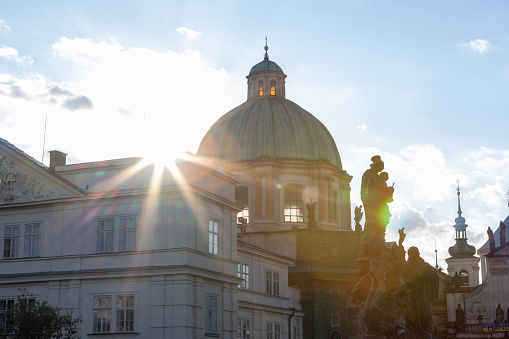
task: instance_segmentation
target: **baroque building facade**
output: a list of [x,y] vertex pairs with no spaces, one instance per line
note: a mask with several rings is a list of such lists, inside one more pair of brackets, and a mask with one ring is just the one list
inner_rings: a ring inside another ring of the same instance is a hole
[[344,169],[334,140],[325,126],[310,113],[286,98],[286,75],[277,64],[269,60],[266,47],[264,60],[253,67],[247,77],[247,101],[218,119],[203,139],[196,154],[176,160],[172,169],[160,168],[139,157],[67,165],[65,152],[52,151],[48,168],[5,140],[0,138],[0,246],[0,330],[4,331],[10,308],[20,288],[25,288],[35,297],[83,318],[78,331],[81,337],[137,336],[141,338],[331,338],[347,338],[346,303],[357,276],[356,260],[362,234],[351,230],[350,207],[350,176]]

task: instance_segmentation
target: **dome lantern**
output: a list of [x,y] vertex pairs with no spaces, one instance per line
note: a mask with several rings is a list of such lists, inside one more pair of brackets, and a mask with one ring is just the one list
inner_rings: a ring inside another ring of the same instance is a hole
[[279,66],[274,62],[269,60],[267,41],[264,48],[265,51],[264,60],[252,67],[248,76],[246,75],[248,86],[247,100],[259,97],[269,96],[285,98],[285,80],[286,76],[280,66]]

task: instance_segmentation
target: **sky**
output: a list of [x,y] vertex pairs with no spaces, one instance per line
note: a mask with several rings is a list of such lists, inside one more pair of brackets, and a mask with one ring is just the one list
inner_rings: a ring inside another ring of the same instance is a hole
[[395,188],[394,202],[390,204],[392,218],[387,230],[386,240],[398,241],[398,228],[405,227],[405,247],[417,246],[425,260],[434,265],[436,245],[439,265],[446,270],[447,249],[455,243],[454,222],[458,210],[457,179],[461,190],[461,209],[466,220],[469,243],[479,248],[486,242],[488,225],[495,230],[508,215],[509,165],[509,145],[507,141],[509,94],[509,3],[505,1],[365,1],[281,1],[264,3],[228,0],[204,1],[94,1],[0,1],[0,136],[45,164],[49,163],[48,150],[59,150],[68,154],[68,164],[155,154],[169,156],[184,151],[195,153],[208,128],[221,116],[247,99],[246,76],[252,66],[263,59],[265,40],[267,36],[270,60],[275,61],[287,75],[286,95],[325,124],[336,141],[344,169],[352,176],[351,193],[352,208],[360,203],[360,179],[375,154],[381,155]]

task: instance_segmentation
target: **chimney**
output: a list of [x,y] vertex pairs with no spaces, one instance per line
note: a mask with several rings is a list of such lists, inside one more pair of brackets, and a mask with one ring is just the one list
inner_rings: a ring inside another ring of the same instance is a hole
[[55,167],[58,166],[62,166],[66,165],[66,158],[67,154],[60,151],[54,150],[53,151],[49,151],[50,155],[50,165],[49,170],[54,173],[55,171]]

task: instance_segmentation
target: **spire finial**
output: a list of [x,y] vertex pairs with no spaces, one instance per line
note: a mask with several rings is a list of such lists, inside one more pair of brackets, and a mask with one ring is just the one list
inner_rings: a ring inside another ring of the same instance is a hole
[[458,203],[458,214],[460,217],[462,213],[460,205],[460,187],[459,185],[460,181],[458,178],[456,181],[457,185],[457,189]]
[[267,37],[265,37],[266,43],[264,48],[265,52],[264,60],[268,60],[269,58],[268,52],[267,52],[269,48],[268,47],[267,41]]

